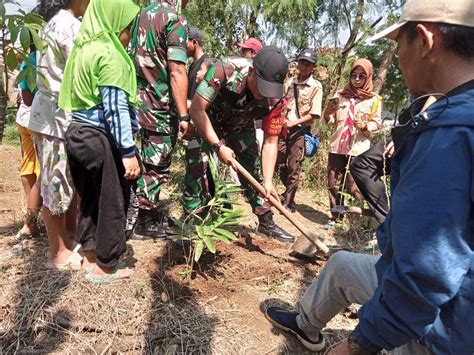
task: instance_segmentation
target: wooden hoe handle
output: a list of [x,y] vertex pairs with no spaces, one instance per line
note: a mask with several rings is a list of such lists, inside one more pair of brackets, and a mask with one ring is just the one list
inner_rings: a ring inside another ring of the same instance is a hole
[[[314,234],[306,230],[304,226],[291,215],[282,205],[279,200],[273,196],[270,196],[269,199],[270,203],[282,214],[304,235],[309,242],[322,251],[326,254],[329,252],[329,248]],[[234,159],[232,164],[237,168],[238,172],[244,176],[258,192],[264,196],[266,195],[265,189],[241,164]]]

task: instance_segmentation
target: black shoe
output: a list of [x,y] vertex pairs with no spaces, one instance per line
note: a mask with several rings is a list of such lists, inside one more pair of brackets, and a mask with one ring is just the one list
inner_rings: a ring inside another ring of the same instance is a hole
[[292,205],[283,204],[283,207],[289,211],[290,213],[294,213],[296,210],[297,209],[293,206],[295,205],[290,204]]
[[138,219],[132,239],[136,240],[159,239],[164,239],[167,237],[166,228],[168,228],[168,225],[163,225],[163,215],[161,211],[140,209],[139,208]]
[[283,330],[288,331],[296,335],[298,339],[305,347],[311,351],[316,352],[322,351],[326,346],[324,338],[320,332],[319,336],[319,340],[316,342],[311,341],[303,331],[298,327],[296,319],[298,312],[289,311],[279,307],[270,307],[266,310],[265,315],[268,321],[276,327]]
[[281,204],[284,204],[286,199],[285,193],[284,193],[280,195],[279,196]]
[[271,212],[266,213],[266,214],[259,216],[259,225],[257,229],[258,234],[274,238],[282,242],[287,243],[294,243],[295,238],[279,227],[274,223]]

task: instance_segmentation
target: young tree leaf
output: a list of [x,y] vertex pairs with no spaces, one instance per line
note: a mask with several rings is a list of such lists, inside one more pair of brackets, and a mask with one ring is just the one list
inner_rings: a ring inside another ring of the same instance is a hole
[[9,50],[6,55],[6,62],[8,69],[13,71],[13,70],[17,69],[18,65],[18,60],[17,56],[14,52],[13,50]]
[[228,238],[220,234],[213,232],[212,231],[212,236],[225,243],[229,243],[231,241]]
[[[19,31],[20,33],[21,27],[17,25],[12,27],[11,26],[10,33],[10,37],[11,43],[15,43],[18,37]],[[13,21],[10,22],[14,23]]]
[[24,51],[27,51],[31,43],[32,43],[31,39],[30,30],[26,27],[22,27],[20,33],[20,42],[22,47]]
[[203,241],[199,241],[195,244],[194,253],[194,259],[196,262],[199,261],[200,258],[203,252],[204,246],[204,245]]
[[230,231],[220,228],[215,228],[214,231],[216,233],[224,236],[230,240],[235,240],[237,239],[234,233]]
[[24,70],[27,71],[27,84],[28,88],[32,93],[35,91],[36,87],[36,70],[33,66],[29,66]]
[[206,246],[209,250],[210,252],[215,253],[216,251],[216,247],[212,240],[208,235],[204,235],[202,239],[204,242]]

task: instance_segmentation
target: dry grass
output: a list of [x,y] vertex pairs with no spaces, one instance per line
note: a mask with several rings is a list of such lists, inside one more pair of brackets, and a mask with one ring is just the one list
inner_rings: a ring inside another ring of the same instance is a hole
[[[183,250],[168,242],[129,241],[125,263],[136,270],[133,279],[106,286],[97,286],[86,281],[80,272],[54,272],[45,270],[47,244],[45,236],[25,242],[22,254],[14,255],[10,253],[21,214],[18,179],[14,179],[19,150],[14,150],[5,155],[0,145],[0,153],[12,159],[0,162],[0,183],[3,187],[0,205],[0,237],[0,353],[84,353],[209,354],[306,354],[305,350],[294,338],[275,329],[264,318],[263,311],[270,304],[280,304],[295,307],[304,290],[318,275],[324,260],[319,260],[306,264],[289,256],[288,246],[266,239],[255,237],[251,232],[257,222],[249,210],[241,231],[242,237],[232,244],[219,246],[217,255],[204,254],[191,283],[187,284],[179,273],[186,266]],[[306,191],[298,195],[299,207],[295,217],[303,221],[308,228],[322,236],[327,244],[347,248],[360,249],[367,239],[365,230],[369,228],[364,219],[354,228],[343,228],[334,234],[323,231],[320,226],[327,221],[327,201],[315,202],[315,195]],[[346,314],[340,314],[328,324],[325,334],[330,346],[336,344],[357,323]],[[289,231],[296,234],[296,230],[278,215],[276,221]]]

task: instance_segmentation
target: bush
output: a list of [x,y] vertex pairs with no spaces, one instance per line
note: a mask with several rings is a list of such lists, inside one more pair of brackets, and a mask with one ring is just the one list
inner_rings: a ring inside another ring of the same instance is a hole
[[6,125],[4,131],[3,144],[13,145],[16,146],[20,146],[20,134],[16,125],[16,123],[11,123]]
[[303,176],[303,186],[315,191],[326,191],[327,185],[327,167],[329,147],[329,138],[331,134],[331,128],[324,124],[317,123],[314,128],[314,130],[319,136],[320,145],[316,155],[312,158],[304,158],[302,166]]

